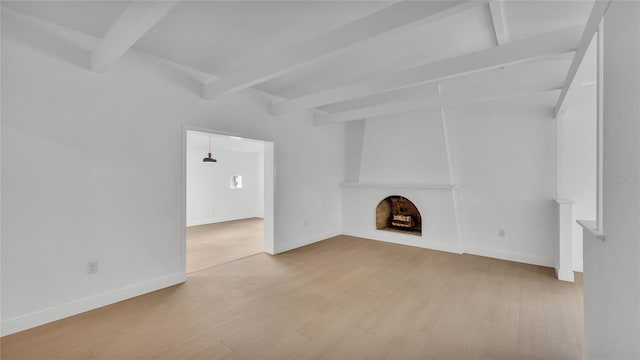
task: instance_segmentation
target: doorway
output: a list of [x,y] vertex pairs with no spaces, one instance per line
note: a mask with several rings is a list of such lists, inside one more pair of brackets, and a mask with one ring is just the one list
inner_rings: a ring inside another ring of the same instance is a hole
[[185,128],[183,136],[183,192],[182,267],[185,274],[199,271],[262,252],[273,254],[273,143],[219,132],[199,129]]

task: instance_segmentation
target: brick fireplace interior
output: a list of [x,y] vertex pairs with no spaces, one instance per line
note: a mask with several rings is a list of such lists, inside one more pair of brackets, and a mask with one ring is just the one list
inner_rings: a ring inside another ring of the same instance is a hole
[[407,233],[422,236],[422,226],[421,215],[418,209],[409,199],[397,195],[393,195],[382,200],[378,205],[376,211],[376,229],[383,230]]

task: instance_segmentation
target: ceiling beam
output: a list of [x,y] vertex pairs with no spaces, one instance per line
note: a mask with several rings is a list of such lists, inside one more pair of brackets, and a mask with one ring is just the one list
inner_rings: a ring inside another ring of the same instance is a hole
[[581,80],[576,75],[583,61],[589,47],[599,27],[603,17],[609,5],[610,0],[596,0],[583,32],[580,42],[568,71],[564,86],[556,104],[555,111],[556,118],[564,116],[568,108],[570,101],[574,96],[574,92],[580,87]]
[[[495,72],[488,77],[484,73],[480,76],[474,76],[465,80],[455,87],[464,89],[447,92],[447,84],[443,83],[439,88],[444,88],[444,92],[440,94],[435,94],[412,100],[399,101],[359,108],[351,110],[333,113],[315,113],[315,120],[319,123],[328,123],[350,121],[370,118],[425,109],[443,107],[468,103],[480,102],[512,95],[529,94],[555,90],[559,91],[562,87],[562,81],[550,79],[547,68],[533,68],[529,66],[515,66],[500,72]],[[464,83],[464,87],[459,86]]]
[[580,26],[566,29],[519,41],[427,64],[386,75],[336,88],[331,89],[292,99],[273,103],[270,112],[275,115],[295,110],[312,108],[402,88],[478,72],[486,70],[525,62],[549,56],[570,52],[576,49],[582,30]]
[[467,93],[463,95],[459,94],[453,94],[434,96],[423,99],[403,102],[380,105],[341,113],[337,113],[329,115],[319,114],[315,114],[314,124],[326,124],[367,119],[388,115],[403,113],[433,108],[447,107],[465,104],[483,102],[503,98],[515,96],[548,92],[560,92],[561,88],[559,87],[555,89],[539,90],[524,89],[519,91],[510,90],[498,93],[487,93],[475,94]]
[[494,35],[495,35],[497,45],[505,45],[508,41],[508,33],[504,13],[504,9],[502,0],[492,0],[489,4],[489,8],[493,24]]
[[91,53],[90,64],[91,70],[95,72],[104,72],[112,65],[136,42],[177,4],[179,1],[133,1],[117,20],[97,46]]
[[238,91],[257,84],[262,83],[301,68],[322,61],[345,49],[370,39],[382,36],[393,36],[459,13],[468,9],[485,4],[489,1],[468,1],[455,0],[451,1],[401,1],[369,15],[352,22],[292,49],[282,52],[276,52],[270,57],[257,59],[253,64],[238,72],[231,73],[203,86],[203,97],[209,99],[221,94]]

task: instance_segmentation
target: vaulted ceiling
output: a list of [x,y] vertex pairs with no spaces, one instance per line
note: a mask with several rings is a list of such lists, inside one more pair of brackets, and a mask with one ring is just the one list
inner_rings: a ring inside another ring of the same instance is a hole
[[214,76],[203,84],[202,97],[213,98],[251,87],[273,95],[272,114],[278,114],[300,109],[315,109],[317,118],[328,121],[346,121],[423,108],[462,103],[543,91],[558,91],[560,106],[571,85],[593,81],[595,76],[595,53],[589,44],[598,22],[598,1],[528,1],[524,0],[462,1],[192,1],[2,1],[3,8],[38,18],[96,37],[99,41],[92,55],[92,69],[99,72],[106,71],[129,47],[183,66]]

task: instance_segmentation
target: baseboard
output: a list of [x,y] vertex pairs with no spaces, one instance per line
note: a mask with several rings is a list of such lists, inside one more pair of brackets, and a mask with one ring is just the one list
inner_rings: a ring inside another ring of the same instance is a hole
[[263,216],[259,216],[259,214],[253,213],[245,213],[247,214],[242,214],[223,216],[200,219],[187,222],[187,227],[217,223],[229,221],[240,220],[254,218],[263,218]]
[[574,263],[573,266],[573,271],[578,272],[583,272],[583,263]]
[[327,232],[312,236],[304,239],[300,241],[296,241],[295,243],[276,244],[275,254],[282,253],[288,251],[311,244],[317,242],[325,240],[329,238],[341,235],[341,231],[333,231],[331,232]]
[[500,250],[472,247],[466,246],[464,252],[470,254],[505,260],[540,266],[555,268],[555,260],[553,259],[540,256],[511,252]]
[[560,268],[556,267],[555,269],[558,280],[560,280],[570,282],[574,282],[574,274],[573,270],[565,268]]
[[8,335],[81,313],[108,305],[171,286],[182,283],[187,279],[184,273],[175,273],[161,278],[143,282],[138,284],[115,290],[57,306],[23,315],[5,320],[0,323],[0,336],[4,336]]
[[[398,239],[387,238],[376,232],[353,230],[343,230],[343,235],[353,236],[372,240],[392,243],[423,248],[434,250],[462,254],[462,248],[457,244],[424,240],[423,238],[416,236],[420,243]],[[414,235],[405,235],[409,237]]]

